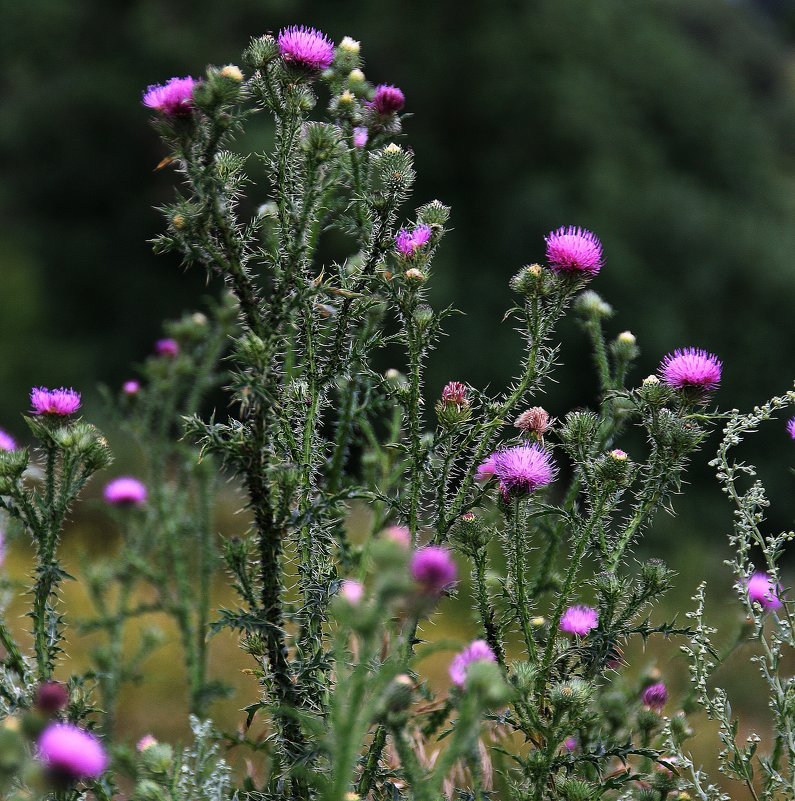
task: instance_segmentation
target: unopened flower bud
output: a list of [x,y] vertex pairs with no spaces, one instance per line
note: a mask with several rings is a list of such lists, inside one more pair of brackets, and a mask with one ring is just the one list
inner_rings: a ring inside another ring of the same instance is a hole
[[172,225],[175,229],[180,230],[184,228],[186,224],[186,219],[184,215],[177,213],[172,217],[171,222]]
[[408,674],[398,674],[388,686],[385,692],[384,703],[385,708],[391,712],[396,712],[403,711],[411,705],[414,686],[414,682]]
[[351,91],[347,90],[342,92],[338,98],[337,104],[339,108],[343,109],[348,110],[352,108],[355,102],[355,96]]
[[581,293],[575,302],[575,309],[582,315],[586,317],[601,319],[607,318],[613,315],[613,308],[607,303],[595,292],[590,289]]
[[432,309],[426,305],[420,305],[414,310],[413,319],[417,328],[421,332],[426,332],[434,319],[434,314]]
[[348,82],[351,88],[355,91],[359,90],[364,87],[365,79],[365,75],[361,69],[357,68],[352,70],[351,70],[348,76]]
[[468,419],[471,413],[471,405],[468,395],[468,388],[462,382],[452,381],[445,386],[442,392],[440,400],[436,403],[436,411],[441,422],[450,425],[454,425]]
[[427,276],[420,269],[416,268],[410,268],[404,273],[404,277],[411,282],[421,284],[427,280]]
[[403,150],[401,146],[393,142],[389,144],[383,148],[383,153],[388,154],[397,154],[402,152]]
[[221,69],[219,73],[221,76],[237,83],[243,82],[243,74],[239,67],[232,64],[228,64]]
[[348,53],[357,54],[360,52],[360,42],[349,36],[344,36],[339,45],[339,49]]
[[542,267],[538,264],[530,264],[532,265],[522,267],[510,280],[510,286],[512,290],[520,294],[529,295],[536,293],[542,287],[544,275]]

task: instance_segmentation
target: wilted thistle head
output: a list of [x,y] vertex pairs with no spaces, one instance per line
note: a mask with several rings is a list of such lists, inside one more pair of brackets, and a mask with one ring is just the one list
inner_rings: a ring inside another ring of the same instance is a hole
[[758,571],[753,574],[746,584],[749,601],[752,603],[759,603],[764,610],[777,610],[782,607],[782,603],[779,597],[779,592],[780,588],[776,586],[766,572]]
[[189,76],[182,78],[175,77],[161,85],[150,85],[144,93],[142,101],[143,105],[156,111],[166,116],[184,116],[190,113],[193,106],[192,98],[194,89],[198,82],[193,78]]
[[94,735],[71,724],[71,723],[51,723],[45,728],[38,741],[38,756],[50,771],[72,780],[83,778],[98,778],[108,766],[108,758],[103,746]]
[[364,587],[362,583],[356,580],[347,579],[342,582],[339,592],[339,595],[352,606],[358,605],[364,597]]
[[155,351],[157,355],[169,358],[174,358],[179,355],[180,350],[178,342],[172,338],[163,338],[155,342]]
[[552,419],[547,411],[543,407],[537,406],[526,410],[518,416],[514,422],[515,427],[528,434],[533,434],[540,439],[545,435],[550,428],[552,423]]
[[405,104],[405,95],[400,89],[392,85],[382,84],[376,87],[375,93],[373,99],[369,104],[379,115],[386,116],[401,111]]
[[432,594],[438,594],[453,584],[457,577],[457,567],[449,550],[443,547],[431,545],[421,548],[413,555],[410,565],[410,572],[413,579],[422,586],[423,590]]
[[452,683],[460,687],[465,685],[468,668],[473,663],[479,661],[487,661],[496,662],[496,657],[490,646],[483,640],[475,640],[453,658],[449,667],[449,676]]
[[81,394],[73,389],[62,388],[51,390],[44,387],[38,387],[31,390],[30,396],[32,412],[37,415],[69,416],[78,411],[81,405]]
[[722,371],[722,364],[716,356],[700,348],[688,347],[666,355],[660,365],[659,372],[661,380],[670,387],[678,389],[694,388],[707,391],[716,388],[720,383]]
[[147,488],[141,481],[133,477],[123,476],[110,481],[104,488],[103,496],[106,502],[112,505],[119,506],[141,506],[147,501]]
[[16,442],[12,436],[2,429],[0,429],[0,451],[11,451],[16,450],[17,446]]
[[786,429],[791,438],[795,440],[795,416],[789,419],[786,425]]
[[557,472],[550,453],[536,443],[532,445],[520,445],[496,452],[493,456],[494,472],[500,482],[501,489],[505,492],[513,494],[524,495],[531,493],[540,487],[551,483]]
[[668,699],[668,693],[666,685],[660,681],[645,688],[641,696],[642,703],[646,706],[658,712],[664,707]]
[[416,254],[422,247],[428,243],[431,237],[431,227],[422,223],[412,230],[402,229],[395,235],[395,245],[398,252],[406,258],[410,258]]
[[548,234],[545,239],[547,245],[546,256],[551,268],[557,272],[588,275],[592,276],[597,274],[603,266],[603,254],[601,242],[591,231],[577,227],[569,226],[560,228]]
[[561,631],[581,636],[585,636],[598,625],[598,613],[594,608],[583,605],[577,605],[567,608],[561,618],[559,626]]
[[287,64],[305,69],[314,72],[319,72],[330,67],[334,57],[334,45],[326,35],[312,28],[304,26],[289,26],[279,32],[277,39],[280,55]]

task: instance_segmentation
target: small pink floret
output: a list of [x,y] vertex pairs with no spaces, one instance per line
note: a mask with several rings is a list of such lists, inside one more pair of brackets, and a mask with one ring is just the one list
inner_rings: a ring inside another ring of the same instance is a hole
[[62,388],[51,390],[44,387],[38,387],[31,390],[30,396],[33,414],[44,415],[68,416],[74,414],[81,407],[81,395],[73,389]]
[[282,57],[287,64],[318,72],[328,68],[332,63],[334,56],[334,45],[326,35],[312,28],[304,26],[290,26],[280,31],[277,38],[279,50]]
[[552,482],[557,472],[550,453],[538,444],[516,446],[499,451],[493,454],[494,473],[500,482],[501,489],[506,493],[528,494]]
[[346,579],[341,584],[339,592],[340,596],[346,600],[352,606],[358,605],[364,597],[364,587],[362,583],[358,581],[350,579]]
[[564,613],[561,618],[559,626],[561,631],[581,636],[585,636],[598,625],[598,614],[596,610],[590,607],[582,605],[577,605],[568,608]]
[[442,391],[441,399],[444,404],[453,404],[460,407],[469,404],[468,389],[466,385],[457,381],[452,381],[447,383]]
[[410,571],[412,577],[427,593],[438,594],[453,584],[457,577],[457,567],[449,550],[443,547],[430,545],[417,550],[411,559]]
[[0,451],[11,451],[16,450],[17,446],[16,442],[13,437],[4,430],[0,429]]
[[795,417],[793,417],[786,423],[786,429],[790,437],[795,441]]
[[158,744],[157,739],[151,734],[146,734],[138,740],[136,746],[136,750],[141,753],[153,746]]
[[572,752],[576,750],[578,743],[577,738],[573,736],[570,736],[565,739],[563,744],[565,749],[570,752]]
[[757,602],[766,610],[779,610],[783,605],[779,597],[779,588],[775,585],[767,573],[759,571],[753,574],[747,583],[748,598],[752,603]]
[[364,148],[369,140],[369,133],[367,127],[357,127],[353,129],[353,143],[355,148]]
[[92,734],[69,723],[53,723],[45,728],[38,741],[38,750],[40,758],[47,767],[74,779],[83,778],[97,779],[105,770],[108,764],[108,757],[100,741]]
[[722,374],[722,362],[715,356],[700,348],[688,347],[666,355],[660,365],[659,372],[661,380],[670,387],[678,389],[691,388],[706,390],[713,390],[719,385]]
[[395,237],[396,248],[405,258],[410,258],[416,254],[422,247],[428,243],[431,237],[431,230],[429,226],[422,224],[411,230],[405,229],[401,229]]
[[660,712],[668,701],[668,693],[666,685],[662,682],[658,682],[647,687],[643,692],[641,698],[643,704],[656,711]]
[[159,339],[155,344],[155,351],[157,355],[169,358],[174,358],[179,355],[180,350],[178,342],[172,338]]
[[141,481],[133,477],[126,476],[117,478],[111,481],[105,486],[104,493],[104,498],[107,503],[118,506],[140,506],[146,503],[147,497],[147,488]]
[[370,103],[371,107],[379,114],[383,116],[387,116],[402,110],[405,104],[405,95],[400,89],[392,85],[381,84],[376,88],[373,100]]
[[491,454],[488,458],[477,467],[475,475],[476,480],[481,481],[487,481],[493,478],[495,475],[496,470],[495,459],[496,454]]
[[460,687],[465,685],[468,669],[472,663],[480,661],[487,661],[496,662],[496,657],[490,646],[483,640],[476,640],[471,643],[462,651],[454,657],[449,666],[449,676],[452,683]]
[[152,85],[147,88],[142,101],[145,106],[153,109],[166,116],[183,116],[189,114],[193,106],[192,99],[193,91],[197,83],[195,79],[191,77],[178,78],[174,77],[162,85]]
[[135,395],[139,393],[141,388],[140,382],[136,380],[127,380],[122,386],[122,390],[125,395],[131,396]]
[[549,233],[545,238],[547,246],[546,257],[552,269],[557,272],[570,273],[583,273],[592,276],[598,274],[603,265],[603,253],[601,241],[591,232],[578,227],[568,226]]
[[404,526],[395,525],[386,528],[383,533],[384,538],[393,542],[407,550],[409,549],[411,542],[411,534],[409,529]]

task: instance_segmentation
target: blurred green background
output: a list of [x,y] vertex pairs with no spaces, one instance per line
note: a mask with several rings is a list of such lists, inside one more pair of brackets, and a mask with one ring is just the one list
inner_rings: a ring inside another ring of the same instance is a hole
[[[516,367],[521,343],[501,317],[510,300],[506,281],[520,265],[543,257],[543,234],[562,224],[584,225],[600,234],[608,264],[593,286],[618,310],[609,333],[632,329],[643,352],[634,382],[653,371],[666,351],[690,343],[718,353],[726,364],[720,406],[745,408],[791,386],[793,375],[795,259],[795,2],[701,0],[529,0],[471,4],[409,0],[294,2],[283,0],[79,0],[3,0],[0,4],[0,159],[4,165],[0,194],[0,425],[24,438],[20,417],[31,384],[72,385],[85,390],[94,419],[103,415],[92,390],[100,381],[116,387],[150,350],[162,320],[197,306],[207,291],[203,273],[183,273],[173,258],[154,258],[146,241],[161,229],[155,205],[171,197],[173,174],[153,171],[164,152],[139,103],[142,87],[174,75],[201,74],[205,64],[235,62],[249,37],[293,22],[315,25],[338,41],[345,34],[361,40],[369,79],[398,84],[407,94],[407,142],[416,150],[416,205],[437,197],[453,207],[452,226],[436,263],[434,294],[439,304],[451,301],[467,315],[453,319],[431,368],[427,390],[432,397],[450,378],[503,387]],[[682,572],[676,606],[685,608],[699,578],[709,578],[719,599],[728,593],[731,579],[722,564],[730,515],[707,464],[715,441],[695,464],[689,494],[677,502],[678,517],[661,519],[643,549],[666,558]],[[783,528],[791,522],[793,443],[773,424],[746,451],[760,461],[774,501],[769,526]],[[582,334],[568,321],[558,382],[541,401],[556,416],[592,400],[595,383]]]

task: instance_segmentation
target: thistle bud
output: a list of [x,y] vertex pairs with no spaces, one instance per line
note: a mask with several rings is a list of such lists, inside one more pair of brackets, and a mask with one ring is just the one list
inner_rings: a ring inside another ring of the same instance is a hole
[[386,710],[390,712],[398,712],[403,711],[411,705],[415,683],[409,675],[405,674],[398,674],[387,687],[384,694],[383,703]]
[[560,798],[564,799],[564,801],[593,801],[601,792],[596,788],[585,781],[579,779],[567,777],[559,777],[555,783],[555,787]]
[[679,713],[670,718],[670,730],[675,744],[680,745],[686,740],[693,736],[693,731],[690,727],[684,713]]
[[65,708],[69,702],[69,692],[65,685],[56,681],[49,681],[42,684],[37,688],[35,696],[35,703],[37,708],[41,711],[47,714],[53,714]]
[[611,349],[616,359],[624,363],[632,361],[639,355],[639,350],[637,346],[635,336],[629,331],[625,331],[620,333],[611,345]]
[[173,764],[173,750],[170,745],[158,742],[140,751],[140,757],[143,764],[147,770],[154,774],[165,774],[169,772]]
[[337,99],[336,105],[339,110],[345,111],[349,111],[353,109],[355,104],[355,96],[351,91],[347,90],[342,92]]
[[260,37],[252,39],[245,51],[243,55],[245,61],[252,69],[259,70],[264,68],[279,56],[279,48],[276,40],[273,36],[265,35]]
[[574,307],[577,312],[582,316],[588,319],[594,319],[599,320],[611,317],[614,313],[612,307],[607,303],[595,292],[590,289],[581,293],[575,302]]
[[585,681],[576,678],[554,685],[550,690],[550,702],[555,710],[568,711],[570,715],[575,717],[584,713],[591,698],[591,688]]
[[365,75],[361,69],[358,68],[351,70],[348,76],[348,86],[357,96],[364,93],[366,89],[366,80]]
[[411,283],[421,284],[426,282],[427,278],[426,274],[417,268],[410,268],[404,273],[404,277]]
[[426,332],[430,327],[434,320],[434,314],[432,309],[428,306],[423,304],[416,308],[413,314],[413,320],[419,332],[422,333]]
[[592,412],[584,411],[575,411],[569,413],[566,417],[563,425],[560,430],[561,439],[565,442],[587,447],[591,446],[595,437],[599,423],[598,418]]
[[468,388],[462,382],[452,381],[445,386],[435,408],[440,421],[445,425],[452,426],[463,422],[471,416],[471,405],[468,395]]
[[167,793],[166,789],[156,782],[150,779],[141,779],[135,786],[132,798],[136,801],[166,801],[171,793]]
[[442,226],[448,221],[450,214],[450,208],[436,199],[418,209],[417,214],[418,221],[422,224],[433,226]]
[[219,75],[227,79],[236,83],[242,82],[244,77],[240,68],[232,64],[227,64],[219,71]]
[[615,449],[604,456],[600,457],[597,463],[597,473],[604,481],[611,482],[618,484],[624,484],[630,476],[630,464],[627,453],[620,449]]
[[511,279],[509,283],[511,289],[519,294],[529,296],[541,292],[545,288],[546,278],[543,269],[539,264],[530,264],[532,265],[522,267]]

